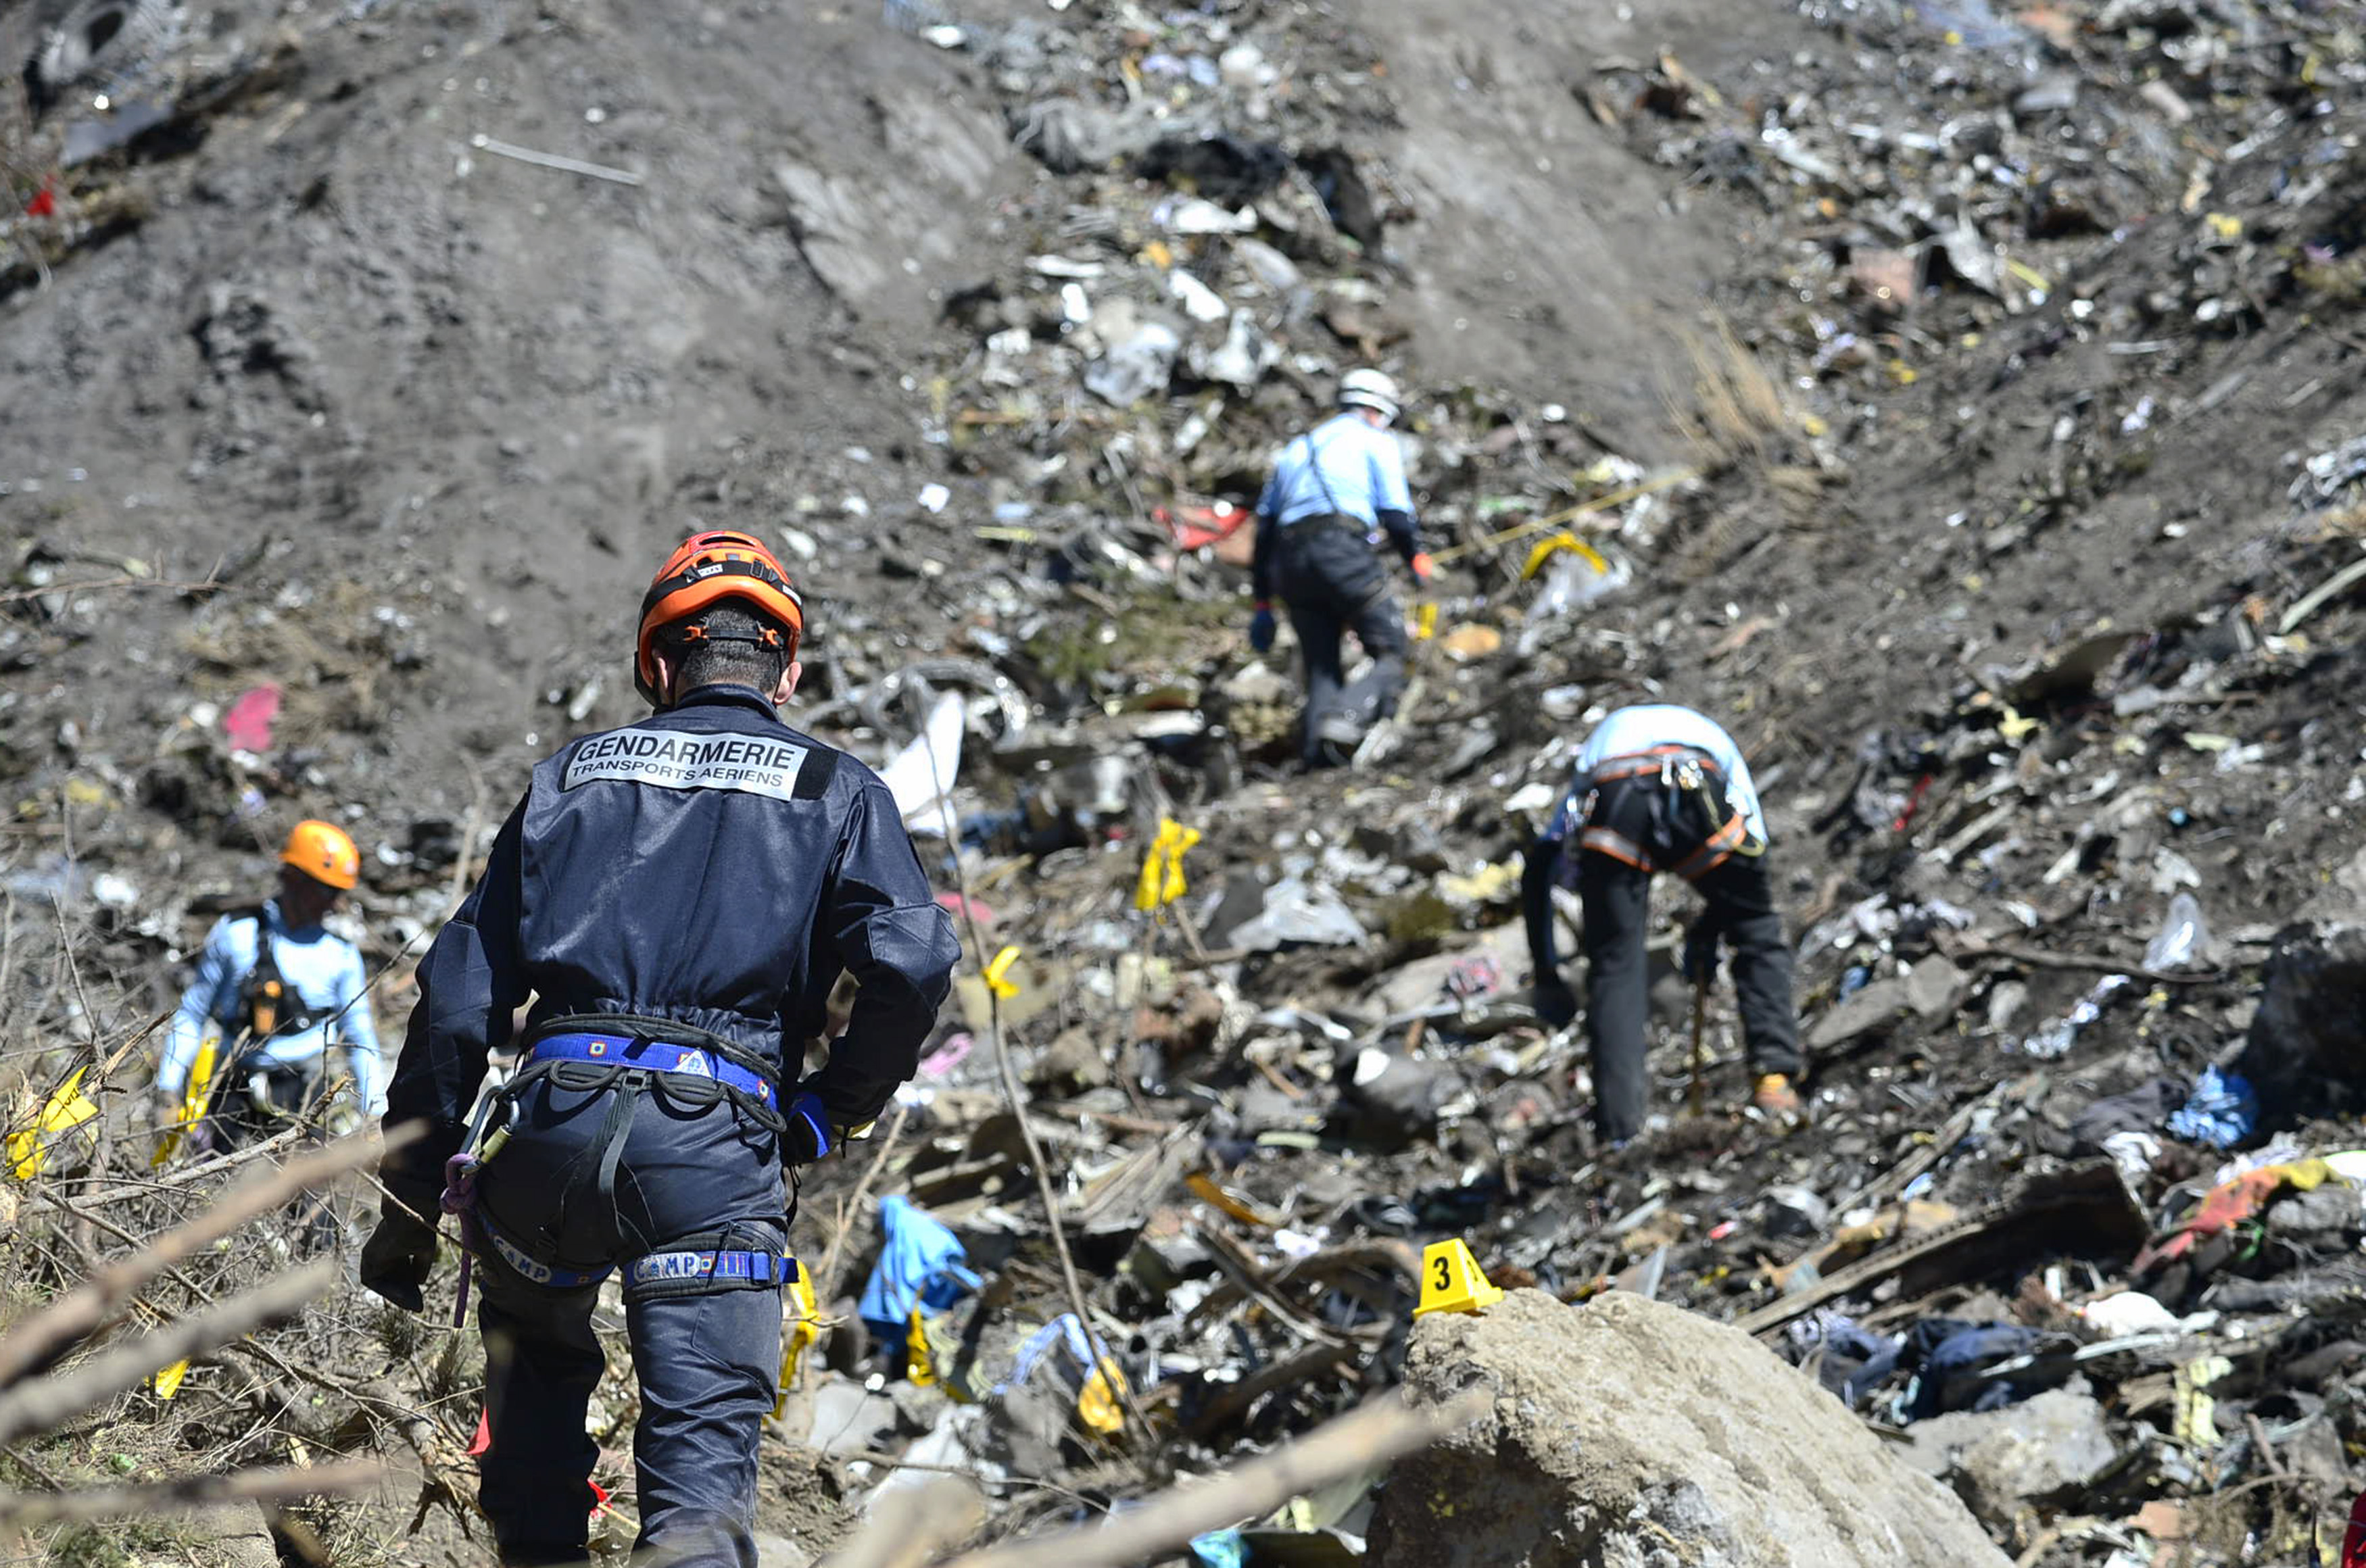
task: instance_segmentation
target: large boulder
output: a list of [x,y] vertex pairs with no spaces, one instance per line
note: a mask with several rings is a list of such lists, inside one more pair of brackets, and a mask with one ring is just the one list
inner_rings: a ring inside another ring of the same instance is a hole
[[2004,1568],[2009,1562],[1950,1491],[1903,1465],[1839,1402],[1746,1335],[1681,1309],[1618,1292],[1573,1308],[1538,1290],[1516,1290],[1479,1316],[1433,1314],[1414,1324],[1404,1371],[1411,1399],[1434,1404],[1474,1386],[1493,1390],[1493,1415],[1446,1442],[1396,1462],[1382,1490],[1370,1541],[1377,1568]]

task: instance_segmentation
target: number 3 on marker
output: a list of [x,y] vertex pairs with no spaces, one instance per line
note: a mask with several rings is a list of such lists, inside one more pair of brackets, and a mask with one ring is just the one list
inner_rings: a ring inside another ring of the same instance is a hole
[[1449,1288],[1451,1282],[1451,1270],[1448,1258],[1442,1254],[1433,1260],[1438,1277],[1434,1287],[1440,1292]]

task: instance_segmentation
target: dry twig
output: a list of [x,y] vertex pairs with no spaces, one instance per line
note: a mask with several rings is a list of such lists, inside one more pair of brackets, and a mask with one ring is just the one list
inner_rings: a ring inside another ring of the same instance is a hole
[[387,1467],[374,1462],[357,1461],[331,1465],[251,1469],[222,1475],[185,1476],[149,1485],[112,1487],[59,1494],[0,1493],[0,1519],[17,1527],[92,1520],[144,1514],[176,1512],[238,1503],[282,1503],[304,1497],[364,1490],[388,1478]]
[[97,1355],[71,1372],[23,1383],[0,1394],[0,1444],[51,1428],[77,1414],[133,1387],[167,1365],[206,1353],[267,1323],[287,1316],[325,1292],[336,1275],[335,1263],[324,1259],[217,1305]]
[[[0,1388],[11,1385],[95,1330],[129,1303],[141,1287],[167,1269],[316,1184],[370,1160],[381,1148],[375,1140],[351,1137],[249,1180],[194,1220],[162,1236],[142,1251],[110,1264],[0,1339]],[[384,1147],[399,1147],[417,1133],[404,1127],[389,1136]]]

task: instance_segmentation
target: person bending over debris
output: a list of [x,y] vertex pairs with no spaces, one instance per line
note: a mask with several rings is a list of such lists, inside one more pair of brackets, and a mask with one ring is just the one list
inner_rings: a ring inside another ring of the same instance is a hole
[[[430,1136],[388,1156],[381,1222],[364,1252],[361,1282],[390,1302],[417,1311],[435,1254],[437,1205],[462,1216],[462,1237],[481,1267],[490,1447],[481,1460],[481,1497],[504,1563],[548,1563],[583,1559],[597,1446],[585,1431],[587,1403],[604,1369],[591,1319],[601,1282],[618,1268],[642,1409],[635,1432],[641,1543],[673,1563],[751,1565],[760,1423],[774,1403],[793,1206],[782,1170],[813,1162],[869,1124],[914,1070],[959,956],[949,915],[936,904],[888,789],[867,767],[784,724],[775,712],[797,687],[803,606],[776,557],[745,534],[693,535],[664,563],[644,599],[637,640],[636,685],[658,711],[637,724],[576,740],[542,762],[493,845],[482,878],[419,967],[420,995],[389,1092],[389,1124],[423,1121]],[[842,970],[860,984],[851,1021],[819,1073],[796,1081],[805,1041],[824,1035],[828,998]],[[510,1047],[513,1014],[532,993],[517,1073],[469,1117],[490,1049]]]
[[1746,763],[1729,735],[1708,717],[1679,705],[1642,705],[1616,710],[1587,737],[1561,802],[1525,859],[1523,902],[1538,1009],[1557,1027],[1573,1018],[1577,1001],[1557,966],[1551,888],[1572,879],[1583,902],[1582,945],[1588,962],[1587,1014],[1597,1096],[1595,1124],[1606,1141],[1623,1142],[1641,1131],[1647,1104],[1646,1036],[1648,894],[1651,873],[1666,869],[1696,884],[1709,906],[1687,941],[1684,969],[1702,985],[1713,972],[1718,938],[1730,939],[1747,1053],[1757,1075],[1752,1103],[1770,1116],[1795,1117],[1801,1103],[1789,1080],[1802,1070],[1792,991],[1792,958],[1764,865],[1766,826]]
[[359,855],[353,838],[329,822],[305,821],[296,825],[283,847],[279,893],[258,906],[225,913],[212,927],[168,1032],[154,1085],[156,1121],[169,1134],[177,1128],[191,1153],[258,1140],[332,1103],[328,1057],[332,1042],[341,1047],[351,1077],[352,1099],[337,1101],[350,1120],[384,1110],[380,1056],[362,958],[354,945],[326,930],[322,921],[358,880]]
[[[1400,410],[1393,381],[1378,371],[1358,368],[1340,380],[1337,415],[1287,445],[1256,507],[1251,645],[1261,654],[1270,650],[1275,637],[1274,599],[1285,600],[1301,646],[1308,689],[1301,734],[1301,758],[1309,768],[1345,762],[1372,723],[1393,712],[1403,683],[1407,639],[1403,615],[1371,545],[1383,529],[1419,582],[1428,581],[1432,565],[1421,546],[1400,450],[1387,431]],[[1351,629],[1373,662],[1371,669],[1351,687],[1342,678],[1341,638]]]

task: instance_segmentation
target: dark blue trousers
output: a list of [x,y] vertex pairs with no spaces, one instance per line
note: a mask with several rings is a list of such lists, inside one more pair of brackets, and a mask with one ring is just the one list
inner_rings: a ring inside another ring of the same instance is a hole
[[[601,1197],[602,1131],[615,1090],[570,1091],[545,1079],[521,1096],[516,1133],[479,1178],[480,1216],[538,1261],[575,1273],[688,1245],[783,1251],[788,1219],[777,1140],[727,1102],[670,1094],[663,1079],[639,1095],[613,1171],[613,1203]],[[703,1568],[751,1568],[760,1423],[773,1405],[781,1350],[782,1309],[778,1286],[723,1288],[689,1295],[626,1285],[625,1318],[642,1404],[634,1436],[641,1548],[664,1548],[669,1562]],[[555,1290],[490,1255],[480,1259],[479,1327],[486,1347],[490,1447],[480,1462],[481,1495],[504,1564],[577,1562],[585,1557],[596,1446],[586,1431],[587,1405],[606,1364],[592,1324],[598,1284]]]
[[[1345,756],[1375,722],[1394,712],[1404,682],[1408,643],[1402,610],[1391,589],[1385,565],[1349,519],[1307,519],[1283,529],[1277,549],[1277,579],[1300,644],[1308,687],[1301,729],[1301,760],[1311,768]],[[1352,631],[1374,663],[1362,678],[1350,684],[1344,678],[1343,638]]]

